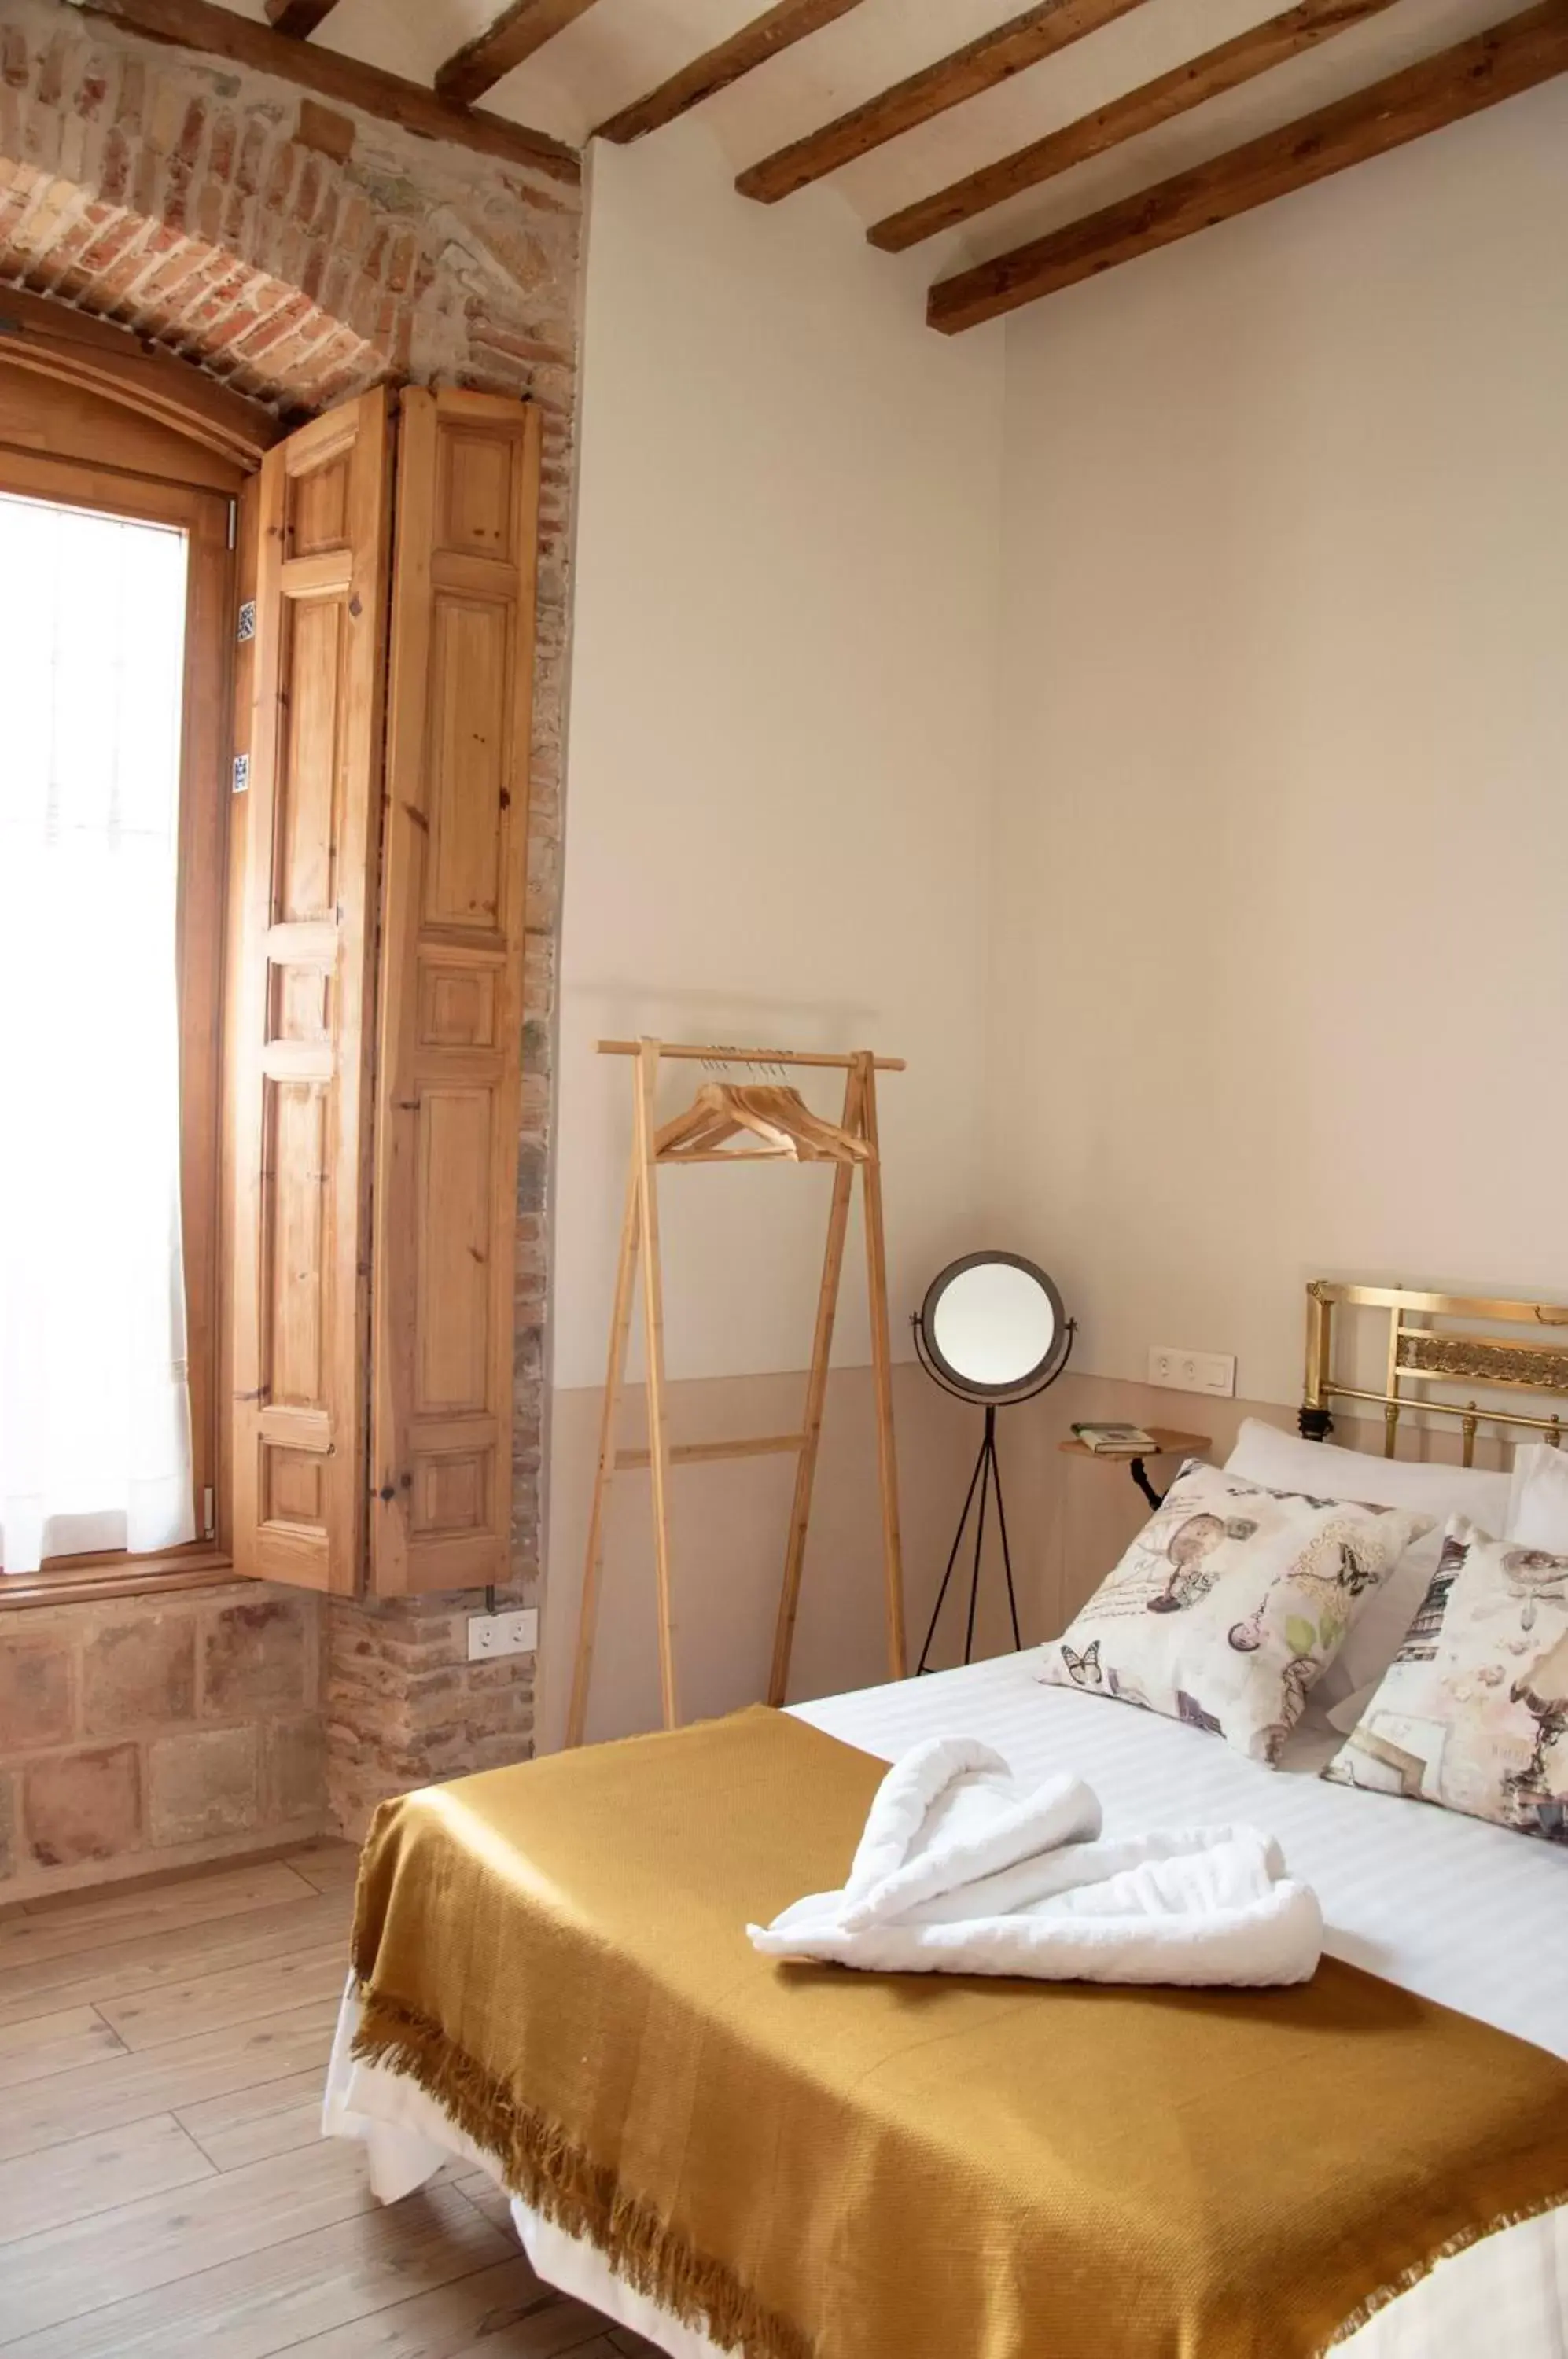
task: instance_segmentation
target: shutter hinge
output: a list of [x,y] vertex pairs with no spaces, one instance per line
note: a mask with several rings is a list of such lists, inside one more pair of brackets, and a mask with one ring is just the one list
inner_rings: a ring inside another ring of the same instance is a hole
[[231,552],[235,549],[237,538],[237,501],[232,498],[228,502],[227,539],[227,548]]
[[211,1542],[216,1536],[215,1516],[215,1494],[213,1486],[208,1485],[203,1488],[202,1500],[202,1537]]

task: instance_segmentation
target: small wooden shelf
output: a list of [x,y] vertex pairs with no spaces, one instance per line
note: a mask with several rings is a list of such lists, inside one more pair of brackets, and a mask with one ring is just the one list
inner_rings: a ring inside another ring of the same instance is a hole
[[1152,1450],[1092,1451],[1079,1439],[1072,1435],[1060,1441],[1058,1447],[1062,1452],[1113,1464],[1126,1465],[1139,1458],[1171,1454],[1189,1455],[1205,1453],[1212,1445],[1212,1437],[1149,1425],[1144,1430],[1152,1435],[1155,1446]]

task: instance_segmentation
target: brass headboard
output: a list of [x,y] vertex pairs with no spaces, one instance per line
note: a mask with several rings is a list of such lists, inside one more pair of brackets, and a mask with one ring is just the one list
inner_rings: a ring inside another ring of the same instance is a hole
[[[1463,1464],[1472,1465],[1477,1425],[1482,1421],[1548,1435],[1555,1446],[1563,1438],[1563,1412],[1527,1414],[1523,1410],[1438,1399],[1426,1388],[1470,1385],[1568,1399],[1568,1305],[1456,1297],[1415,1290],[1316,1280],[1309,1283],[1305,1386],[1299,1425],[1304,1437],[1323,1440],[1332,1426],[1330,1404],[1338,1399],[1382,1406],[1385,1419],[1385,1455],[1392,1457],[1402,1408],[1458,1419],[1463,1426]],[[1335,1310],[1341,1306],[1381,1310],[1388,1314],[1387,1375],[1381,1393],[1342,1381],[1335,1375]],[[1501,1323],[1505,1332],[1479,1332]],[[1514,1331],[1531,1329],[1528,1340]]]

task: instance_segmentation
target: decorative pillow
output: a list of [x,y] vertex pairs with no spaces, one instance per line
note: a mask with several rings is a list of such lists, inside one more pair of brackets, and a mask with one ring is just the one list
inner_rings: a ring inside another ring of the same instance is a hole
[[1343,1642],[1352,1622],[1393,1568],[1424,1519],[1395,1509],[1269,1490],[1197,1461],[1188,1461],[1160,1507],[1063,1636],[1043,1648],[1042,1680],[1117,1698],[1213,1731],[1249,1757],[1273,1763],[1300,1714],[1306,1694]]
[[1507,1518],[1510,1477],[1503,1472],[1462,1467],[1443,1460],[1392,1459],[1306,1440],[1255,1419],[1244,1419],[1225,1471],[1269,1487],[1398,1507],[1431,1520],[1357,1620],[1342,1651],[1323,1676],[1319,1697],[1330,1705],[1382,1679],[1435,1573],[1443,1526],[1460,1514],[1488,1531],[1513,1531]]
[[1454,1518],[1445,1533],[1438,1571],[1403,1645],[1349,1740],[1322,1774],[1334,1781],[1414,1798],[1568,1844],[1568,1558],[1489,1537],[1462,1518]]

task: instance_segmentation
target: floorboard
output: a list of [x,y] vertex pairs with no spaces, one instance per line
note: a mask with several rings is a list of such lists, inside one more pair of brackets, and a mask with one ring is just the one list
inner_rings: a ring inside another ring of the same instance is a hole
[[346,1946],[352,1918],[352,1902],[343,1895],[301,1891],[298,1897],[212,1921],[191,1924],[7,1965],[0,1958],[0,2027],[74,2005],[122,1998],[195,1976],[261,1962],[336,1940],[341,1952]]
[[261,1962],[153,1987],[134,1996],[97,2002],[97,2011],[128,2049],[138,2052],[321,2001],[339,2001],[344,1985],[347,1954],[346,1937],[334,1939]]
[[[495,2266],[506,2254],[506,2241],[449,2185],[408,2198],[394,2207],[367,2209],[329,2227],[271,2245],[112,2304],[84,2310],[52,2327],[2,2345],[7,2359],[269,2359],[307,2347],[335,2328],[391,2314],[429,2289]],[[492,2347],[485,2359],[511,2359],[503,2341]],[[397,2343],[382,2341],[381,2352],[396,2351]]]
[[125,2053],[124,2043],[90,2004],[44,2014],[0,2030],[0,2092],[48,2077],[106,2056]]
[[91,1950],[104,1939],[122,1940],[223,1918],[287,1901],[309,1898],[316,1888],[280,1861],[255,1866],[214,1871],[210,1877],[190,1876],[152,1887],[139,1886],[122,1893],[64,1895],[45,1904],[28,1903],[19,1914],[0,1922],[0,1967]]
[[563,2359],[563,2354],[596,2356],[606,2321],[588,2309],[543,2287],[522,2257],[518,2256],[373,2315],[365,2316],[299,2346],[289,2359]]
[[476,2210],[498,2227],[506,2228],[510,2222],[508,2200],[504,2190],[484,2172],[459,2163],[454,2173],[454,2181]]
[[287,1853],[286,1864],[299,1875],[320,1891],[345,1891],[352,1895],[356,1882],[359,1854],[355,1846],[343,1842],[322,1838]]
[[653,2347],[539,2282],[518,2249],[505,2199],[482,2172],[456,2162],[428,2188],[388,2208],[371,2199],[359,2148],[320,2136],[321,2097],[346,1962],[355,1863],[353,1847],[322,1840],[259,1864],[219,1867],[151,1886],[52,1898],[0,1919],[0,2359],[647,2359]]
[[86,2299],[102,2307],[326,2226],[369,2208],[373,2201],[358,2155],[344,2142],[321,2140],[312,2148],[219,2174],[171,2194],[140,2197],[106,2212],[61,2225],[6,2245],[0,2275],[0,2344],[78,2315]]
[[40,2154],[28,2155],[0,2165],[0,2279],[5,2271],[5,2247],[20,2239],[113,2209],[143,2195],[159,2193],[215,2175],[217,2165],[170,2114],[162,2114],[117,2129],[70,2140]]
[[180,2109],[175,2118],[219,2169],[229,2170],[314,2143],[321,2136],[323,2070],[317,2068],[198,2102]]
[[314,2068],[325,2073],[338,2006],[332,2001],[141,2053],[117,2053],[89,2068],[60,2072],[11,2095],[0,2108],[0,2159],[49,2147],[93,2130],[117,2126],[218,2095]]

